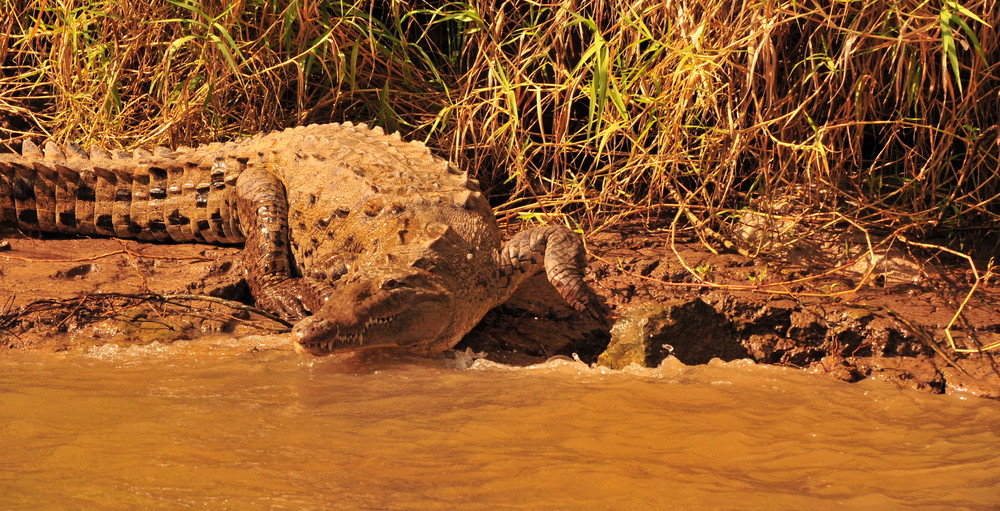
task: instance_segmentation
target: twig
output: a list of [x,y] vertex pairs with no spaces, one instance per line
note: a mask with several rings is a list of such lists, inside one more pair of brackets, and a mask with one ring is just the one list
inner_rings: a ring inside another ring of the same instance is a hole
[[233,301],[207,295],[173,294],[160,295],[156,294],[150,294],[150,296],[157,297],[162,300],[182,300],[205,301],[226,306],[233,309],[249,312],[263,317],[289,328],[295,325],[285,320],[280,317],[258,308],[244,304],[240,302]]
[[947,339],[952,350],[957,353],[979,353],[992,350],[1000,347],[1000,341],[978,348],[958,348],[952,334],[952,328],[958,320],[974,294],[982,283],[988,280],[992,276],[993,266],[988,266],[985,275],[981,276],[971,256],[942,246],[923,243],[909,240],[900,234],[899,239],[905,243],[924,248],[940,250],[964,259],[969,263],[975,281],[965,296],[946,327],[944,328],[944,332]]

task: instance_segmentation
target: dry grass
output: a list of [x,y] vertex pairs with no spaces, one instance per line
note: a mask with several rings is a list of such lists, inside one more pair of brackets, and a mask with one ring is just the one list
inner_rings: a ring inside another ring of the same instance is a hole
[[630,215],[689,227],[704,235],[729,232],[745,209],[792,211],[798,221],[836,228],[849,222],[918,239],[950,235],[956,247],[1000,226],[997,125],[1000,108],[998,26],[1000,11],[995,1],[761,1],[743,3],[718,0],[469,1],[447,3],[423,1],[281,2],[175,0],[149,3],[55,0],[3,0],[0,29],[0,139],[15,147],[23,135],[42,136],[128,147],[153,144],[190,144],[301,123],[341,120],[367,121],[424,140],[484,180],[505,212],[530,217],[561,214],[593,229]]

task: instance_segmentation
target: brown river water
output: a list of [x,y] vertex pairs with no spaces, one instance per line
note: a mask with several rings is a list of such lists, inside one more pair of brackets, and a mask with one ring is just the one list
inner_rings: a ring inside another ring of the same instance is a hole
[[688,367],[669,360],[660,368],[610,371],[563,359],[519,369],[471,359],[410,360],[361,366],[295,356],[280,338],[255,337],[136,348],[105,347],[70,353],[5,353],[0,361],[0,509],[902,509],[1000,509],[1000,402],[897,390],[879,382],[848,384],[798,371],[739,362]]

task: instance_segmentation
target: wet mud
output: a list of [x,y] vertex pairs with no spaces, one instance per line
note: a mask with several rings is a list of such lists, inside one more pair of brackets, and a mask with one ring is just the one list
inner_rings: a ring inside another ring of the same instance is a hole
[[962,393],[1000,399],[1000,349],[966,354],[952,349],[944,331],[961,310],[950,332],[957,348],[974,350],[1000,342],[1000,292],[995,275],[986,277],[981,270],[989,265],[989,250],[978,264],[979,284],[966,303],[975,279],[965,259],[944,260],[922,251],[887,250],[873,257],[854,246],[849,256],[818,250],[801,250],[770,257],[748,257],[733,253],[714,253],[697,239],[671,238],[670,232],[628,226],[588,237],[591,271],[588,282],[608,300],[617,319],[612,338],[595,324],[571,313],[538,277],[532,287],[490,313],[462,344],[488,353],[491,358],[508,363],[529,362],[554,355],[579,356],[582,360],[617,367],[631,363],[654,366],[669,354],[688,364],[704,363],[715,357],[727,360],[746,357],[757,362],[798,368],[852,382],[868,379],[884,381],[900,387],[938,393]]
[[[732,253],[714,253],[697,239],[673,239],[668,232],[627,226],[588,237],[591,258],[588,282],[609,301],[616,323],[611,331],[568,308],[542,276],[533,278],[507,303],[493,310],[455,349],[483,353],[487,358],[510,364],[530,364],[555,356],[578,357],[584,361],[616,367],[632,363],[654,366],[670,354],[688,365],[746,357],[760,363],[790,366],[852,382],[870,378],[932,393],[962,393],[1000,399],[1000,349],[968,354],[952,350],[944,330],[962,310],[950,331],[957,348],[983,347],[1000,341],[1000,297],[995,278],[980,278],[975,292],[965,301],[975,280],[966,262],[930,260],[925,253],[900,253],[866,268],[841,264],[825,255],[796,253],[752,258]],[[38,238],[7,231],[0,237],[0,349],[58,351],[108,343],[182,342],[205,336],[287,331],[287,325],[258,313],[242,280],[237,247],[145,243],[110,239]]]

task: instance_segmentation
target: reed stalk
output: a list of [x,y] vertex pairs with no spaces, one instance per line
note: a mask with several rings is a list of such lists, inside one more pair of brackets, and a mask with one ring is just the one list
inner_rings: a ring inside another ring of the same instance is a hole
[[668,224],[677,214],[687,228],[724,235],[749,210],[787,212],[788,203],[802,223],[823,214],[842,216],[875,231],[904,232],[913,240],[949,236],[957,249],[1000,226],[997,126],[1000,109],[998,27],[1000,12],[995,0],[724,1],[720,0],[474,0],[441,3],[419,0],[308,2],[304,0],[123,2],[95,0],[1,0],[0,23],[0,140],[14,149],[26,135],[128,148],[152,144],[193,144],[304,123],[351,120],[375,124],[427,142],[445,156],[478,175],[501,210],[531,217],[562,216],[591,229],[631,216]]

